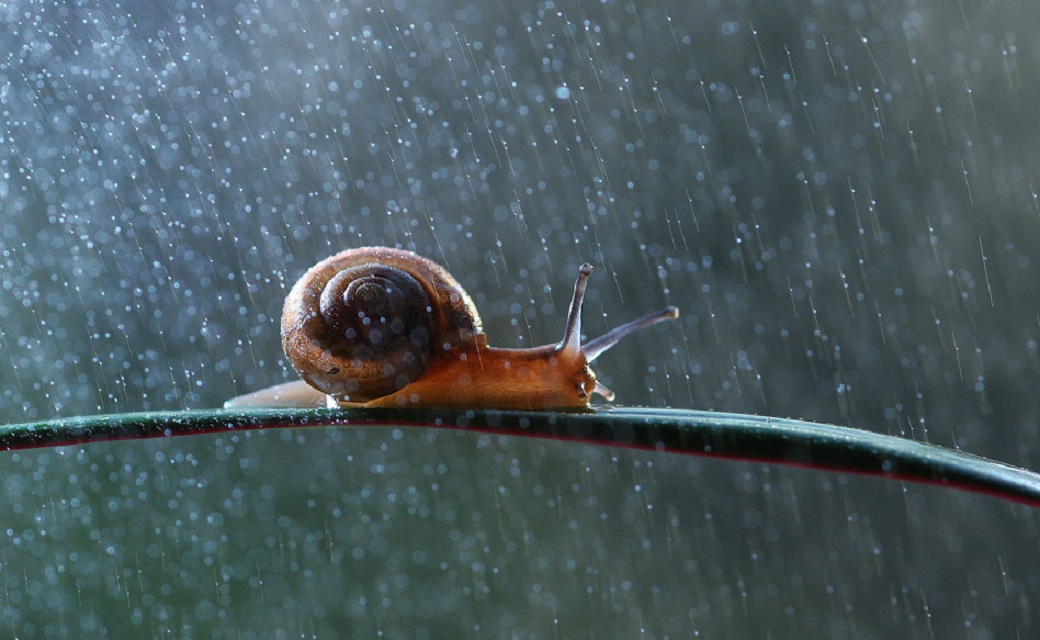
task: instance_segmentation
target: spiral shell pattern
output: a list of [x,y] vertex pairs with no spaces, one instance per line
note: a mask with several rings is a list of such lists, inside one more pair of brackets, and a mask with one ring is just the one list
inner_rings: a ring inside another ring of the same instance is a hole
[[294,368],[308,384],[342,402],[362,402],[392,394],[421,376],[438,352],[448,352],[481,331],[480,319],[469,296],[443,267],[411,252],[380,247],[348,250],[319,262],[296,283],[286,300],[282,320],[282,347]]

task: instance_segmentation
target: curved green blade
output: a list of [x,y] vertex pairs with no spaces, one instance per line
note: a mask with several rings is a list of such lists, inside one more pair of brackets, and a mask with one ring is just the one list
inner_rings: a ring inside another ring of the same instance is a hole
[[518,436],[569,440],[601,445],[801,466],[815,469],[849,472],[946,485],[1040,507],[1040,474],[959,451],[852,428],[765,417],[682,410],[615,407],[580,413],[502,411],[321,409],[299,410],[227,410],[129,414],[71,419],[0,427],[0,450],[35,448],[114,440],[163,437],[255,429],[332,426],[407,426],[458,429]]

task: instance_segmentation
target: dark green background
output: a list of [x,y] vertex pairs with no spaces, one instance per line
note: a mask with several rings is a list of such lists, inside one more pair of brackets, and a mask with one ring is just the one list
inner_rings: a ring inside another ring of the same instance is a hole
[[[590,335],[670,302],[682,308],[682,320],[633,339],[597,362],[598,373],[624,403],[748,412],[847,424],[951,446],[1040,469],[1037,260],[1040,223],[1037,105],[1040,101],[1040,22],[1033,2],[750,2],[339,3],[53,3],[0,8],[0,416],[9,422],[85,414],[218,406],[226,397],[292,378],[278,347],[280,301],[297,276],[324,255],[360,244],[403,245],[445,263],[475,298],[493,345],[514,346],[558,340],[577,264],[595,263],[584,325]],[[735,597],[714,619],[748,622],[722,631],[784,629],[780,592],[797,600],[791,628],[822,629],[806,602],[840,619],[850,605],[871,625],[882,602],[897,601],[894,617],[925,637],[924,602],[951,633],[977,638],[1035,634],[1040,585],[1008,590],[1000,567],[1036,576],[1036,520],[1033,514],[927,488],[921,506],[888,485],[788,470],[783,498],[760,491],[770,471],[753,465],[692,472],[676,461],[541,444],[505,455],[563,458],[542,484],[570,492],[574,455],[615,484],[581,490],[631,515],[606,534],[581,523],[581,539],[604,536],[605,555],[594,563],[612,585],[639,570],[658,576],[664,594],[691,582],[719,597],[766,575],[768,607]],[[149,554],[134,535],[154,521],[101,521],[106,501],[141,472],[154,479],[171,444],[151,443],[20,454],[6,463],[4,508],[21,514],[2,521],[5,591],[39,595],[3,604],[49,621],[83,607],[121,625],[135,606],[118,598],[119,614],[95,602],[95,583],[46,582],[48,563],[34,564],[13,541],[41,528],[54,517],[70,532],[63,544],[86,546],[113,590],[134,586],[133,567]],[[670,516],[623,507],[637,484],[688,510],[676,526],[693,539],[681,559],[643,557],[624,546],[669,540]],[[202,463],[169,472],[174,486],[214,473],[205,501],[233,492],[240,451],[221,461],[211,437],[176,443]],[[262,475],[243,481],[251,490],[326,468],[273,454],[282,447],[270,434],[248,444],[264,450]],[[160,484],[137,501],[160,519],[160,539],[190,539],[190,508],[169,508]],[[244,515],[223,548],[244,566],[279,524]],[[775,509],[775,566],[749,561],[747,514]],[[645,602],[616,620],[595,605],[585,617],[631,638],[656,610]],[[428,447],[407,437],[402,450],[412,464],[476,444],[457,435]],[[296,628],[254,615],[238,598],[221,605],[252,631]],[[174,624],[160,625],[152,608],[140,623],[155,636],[194,615],[177,590]],[[530,590],[544,568],[528,554],[509,589]],[[566,534],[545,521],[541,549],[561,563]],[[848,549],[874,536],[894,575]],[[704,515],[726,505],[746,529],[712,529]],[[80,497],[85,516],[60,506],[78,494],[72,476],[97,479]],[[516,627],[545,638],[553,631],[518,608]],[[501,506],[490,488],[477,512],[508,517],[518,506]],[[210,581],[214,570],[195,554],[184,579]],[[683,561],[709,554],[722,572],[683,570]],[[649,460],[664,466],[637,482],[626,471]],[[507,467],[491,465],[488,488],[510,483]],[[654,637],[690,634],[659,618]],[[325,527],[316,518],[279,545]],[[565,524],[585,517],[574,505],[556,516]],[[318,572],[325,561],[309,555],[298,566]],[[327,455],[311,441],[294,454]],[[452,458],[485,464],[476,450]],[[874,604],[858,610],[846,589]],[[356,455],[380,455],[368,442]],[[705,594],[680,602],[713,603]],[[380,496],[364,509],[386,509]]]
[[942,488],[796,469],[464,432],[384,427],[289,429],[114,443],[8,454],[0,513],[7,528],[0,551],[5,589],[4,618],[18,637],[333,638],[382,634],[389,638],[504,637],[686,638],[690,637],[999,638],[1035,630],[1037,511]]

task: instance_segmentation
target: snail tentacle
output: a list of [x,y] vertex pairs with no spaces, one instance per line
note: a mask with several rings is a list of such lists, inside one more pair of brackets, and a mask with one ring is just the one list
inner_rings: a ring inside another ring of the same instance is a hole
[[613,347],[625,337],[633,333],[667,320],[672,320],[679,317],[679,310],[674,306],[669,306],[661,310],[625,324],[616,327],[605,334],[584,344],[582,349],[587,361],[591,363],[603,353]]
[[576,354],[581,352],[581,313],[588,280],[593,270],[593,266],[585,262],[579,269],[579,273],[575,283],[573,292],[569,307],[567,321],[565,327],[564,335],[559,344],[558,349],[567,353]]

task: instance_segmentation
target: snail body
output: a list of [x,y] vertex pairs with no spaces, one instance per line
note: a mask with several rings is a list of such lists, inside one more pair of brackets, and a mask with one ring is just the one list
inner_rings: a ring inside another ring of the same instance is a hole
[[343,251],[316,264],[299,279],[285,300],[281,326],[283,350],[302,380],[232,399],[224,406],[290,406],[453,407],[534,410],[588,407],[593,392],[613,400],[613,393],[598,383],[589,363],[629,333],[679,315],[674,306],[621,326],[584,345],[580,344],[581,305],[592,265],[581,266],[569,310],[564,337],[559,343],[524,349],[491,348],[472,299],[444,268],[412,252],[384,247],[367,247]]

